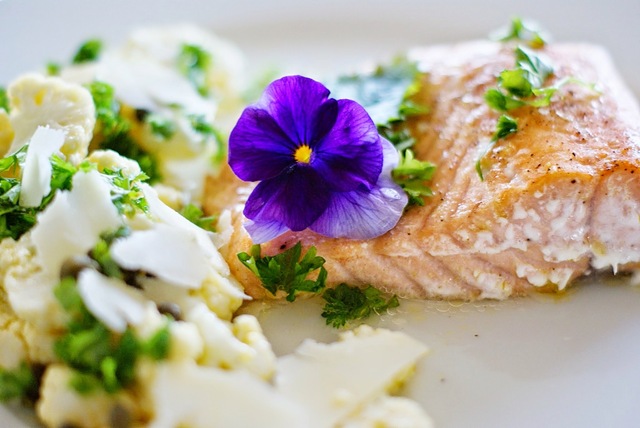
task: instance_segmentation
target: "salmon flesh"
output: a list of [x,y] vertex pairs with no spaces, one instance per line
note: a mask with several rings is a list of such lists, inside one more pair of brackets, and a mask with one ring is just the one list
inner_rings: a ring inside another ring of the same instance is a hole
[[[455,45],[429,47],[412,50],[409,56],[418,62],[423,83],[415,101],[428,107],[429,113],[412,118],[409,125],[416,142],[413,148],[418,159],[431,161],[438,167],[430,186],[435,194],[425,200],[425,206],[410,206],[395,228],[382,236],[366,241],[327,238],[308,231],[287,233],[263,246],[263,254],[275,254],[301,241],[305,247],[313,245],[326,261],[329,287],[343,282],[363,286],[369,284],[387,292],[418,299],[502,299],[536,290],[561,291],[579,277],[595,271],[610,270],[616,272],[634,268],[640,260],[640,112],[636,100],[617,73],[607,53],[598,46],[583,44],[552,44],[541,50],[555,68],[545,87],[568,77],[593,84],[570,83],[561,87],[547,107],[521,107],[508,113],[518,121],[518,131],[490,146],[500,113],[491,109],[483,97],[487,90],[496,87],[499,73],[514,66],[513,46],[490,42],[468,42]],[[251,241],[242,227],[241,205],[251,187],[228,178],[209,181],[206,207],[210,211],[233,207],[233,236],[224,249],[231,269],[252,297],[261,298],[267,294],[256,277],[238,261],[236,254],[250,249]],[[484,181],[475,170],[476,162],[483,153]]]

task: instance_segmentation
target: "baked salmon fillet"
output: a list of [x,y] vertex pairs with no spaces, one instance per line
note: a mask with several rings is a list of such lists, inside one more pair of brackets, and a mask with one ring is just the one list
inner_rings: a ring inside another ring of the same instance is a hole
[[[329,286],[344,282],[354,285],[372,285],[384,291],[413,299],[502,299],[536,290],[563,290],[578,277],[600,270],[620,271],[633,268],[640,260],[640,111],[636,101],[615,70],[607,53],[600,47],[583,44],[553,44],[540,50],[555,64],[551,85],[566,77],[596,84],[596,89],[574,82],[561,87],[548,107],[520,107],[508,113],[519,122],[517,132],[490,145],[499,115],[487,105],[484,96],[487,90],[495,87],[498,74],[514,65],[513,45],[490,42],[472,42],[416,49],[409,56],[418,62],[423,81],[416,101],[429,107],[429,113],[412,118],[409,125],[416,142],[413,148],[418,159],[431,161],[438,167],[430,185],[434,194],[421,206],[409,207],[394,229],[380,237],[366,241],[327,238],[309,231],[289,232],[262,246],[263,254],[275,254],[301,241],[304,246],[316,246],[318,254],[325,258]],[[229,243],[224,250],[232,271],[253,298],[268,295],[254,275],[236,259],[239,252],[248,251],[252,243],[242,226],[242,204],[251,187],[234,179],[228,171],[217,179],[209,179],[206,208],[210,213],[232,207],[234,229]],[[476,161],[483,156],[484,181],[476,171]]]

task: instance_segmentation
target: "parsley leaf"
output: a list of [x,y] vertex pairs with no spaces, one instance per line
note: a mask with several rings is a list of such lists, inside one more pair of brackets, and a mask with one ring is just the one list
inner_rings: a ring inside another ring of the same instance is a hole
[[539,30],[535,24],[531,22],[526,22],[518,17],[512,19],[509,27],[505,30],[501,31],[502,34],[497,34],[497,40],[504,42],[511,41],[523,41],[533,48],[540,48],[545,46],[547,42],[541,30]]
[[72,64],[79,64],[83,63],[96,61],[99,57],[102,51],[103,45],[101,40],[97,39],[90,39],[81,45],[72,60]]
[[403,152],[400,152],[399,162],[397,167],[392,172],[392,176],[395,182],[399,184],[405,191],[409,197],[409,204],[424,206],[424,201],[423,197],[433,195],[432,191],[424,182],[431,180],[435,172],[436,167],[432,162],[416,160],[412,150],[407,149]]
[[141,173],[134,177],[125,176],[121,170],[113,170],[106,168],[101,172],[112,185],[111,188],[111,197],[112,201],[120,213],[130,217],[134,215],[138,212],[148,213],[149,207],[140,187],[140,183],[148,179],[148,175]]
[[333,289],[327,289],[323,295],[323,299],[327,302],[321,315],[326,319],[326,324],[336,328],[340,328],[347,324],[348,321],[365,319],[374,313],[378,314],[392,308],[399,307],[399,302],[397,296],[393,296],[386,300],[383,298],[381,291],[371,286],[364,289],[356,287],[352,287],[344,283],[342,283]]
[[114,150],[123,156],[136,161],[151,183],[159,181],[161,176],[157,159],[150,153],[144,150],[130,135],[131,123],[120,113],[121,105],[115,98],[115,93],[112,86],[104,82],[94,81],[89,86],[96,109],[96,127],[100,148]]
[[39,387],[38,382],[32,370],[24,361],[18,368],[11,370],[7,370],[0,367],[0,402],[7,402],[11,400],[37,397]]
[[496,128],[496,130],[493,135],[490,143],[486,149],[476,162],[475,168],[481,180],[485,179],[484,178],[482,167],[482,161],[484,157],[491,147],[499,140],[506,137],[511,134],[517,132],[518,128],[517,121],[509,116],[504,114],[499,117]]
[[208,231],[215,232],[215,228],[214,223],[217,219],[217,216],[205,216],[203,211],[199,207],[195,205],[190,203],[185,206],[181,209],[180,214],[192,223],[201,228]]
[[10,112],[9,101],[9,100],[6,89],[5,88],[0,86],[0,109],[4,109],[8,114]]
[[61,64],[51,61],[45,65],[45,68],[47,75],[52,76],[56,76],[60,75],[61,69],[62,68]]
[[206,121],[205,117],[202,115],[188,115],[188,118],[194,131],[202,135],[205,140],[213,139],[216,144],[217,148],[212,160],[214,164],[218,164],[225,159],[227,145],[225,139],[220,131],[210,123]]
[[390,64],[378,66],[373,72],[366,74],[357,74],[338,77],[335,82],[331,82],[326,86],[332,88],[332,97],[350,99],[356,101],[365,108],[378,128],[381,135],[392,143],[400,150],[410,147],[415,143],[407,128],[405,122],[409,116],[427,113],[429,108],[415,103],[412,98],[420,90],[420,74],[416,64],[403,57],[399,57]]
[[[238,259],[258,277],[269,292],[274,295],[280,290],[285,291],[287,295],[286,299],[292,302],[300,292],[307,292],[316,293],[324,289],[327,273],[324,267],[325,259],[316,255],[316,247],[310,247],[302,257],[302,246],[299,241],[296,245],[281,253],[274,256],[261,256],[261,245],[252,245],[251,254],[244,252],[238,254]],[[318,269],[317,279],[307,279],[307,276]]]
[[176,131],[176,127],[174,123],[170,120],[162,117],[156,114],[150,114],[145,116],[145,120],[149,125],[153,134],[159,138],[163,140],[168,140],[174,135]]
[[206,96],[210,93],[207,83],[207,73],[212,61],[210,53],[199,46],[191,44],[183,44],[177,60],[179,70],[194,86],[202,96]]
[[168,323],[145,342],[137,338],[131,328],[127,328],[121,335],[110,331],[90,313],[84,304],[77,288],[75,278],[65,276],[54,290],[55,297],[69,316],[67,331],[54,342],[54,352],[59,359],[76,371],[70,385],[81,394],[88,394],[98,387],[109,393],[115,393],[133,383],[135,376],[135,367],[139,358],[145,355],[156,360],[166,359],[170,345]]

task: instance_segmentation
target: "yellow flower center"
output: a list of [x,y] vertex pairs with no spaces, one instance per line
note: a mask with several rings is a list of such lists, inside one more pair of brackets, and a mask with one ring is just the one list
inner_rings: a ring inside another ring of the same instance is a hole
[[301,163],[305,163],[307,164],[309,163],[311,158],[312,150],[308,145],[304,144],[303,144],[296,149],[294,153],[294,158],[297,162]]

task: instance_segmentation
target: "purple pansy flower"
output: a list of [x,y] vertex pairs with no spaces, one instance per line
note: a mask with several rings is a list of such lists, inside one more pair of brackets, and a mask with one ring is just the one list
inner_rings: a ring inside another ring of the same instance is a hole
[[229,138],[229,165],[239,178],[246,181],[260,181],[247,200],[244,211],[247,221],[244,225],[255,243],[264,243],[289,230],[300,231],[308,228],[325,236],[358,239],[369,239],[385,233],[397,223],[407,202],[406,193],[391,179],[391,172],[398,162],[398,153],[389,142],[380,137],[375,125],[363,107],[354,101],[329,99],[329,90],[320,83],[302,76],[287,76],[273,82],[266,88],[260,100],[244,110]]

